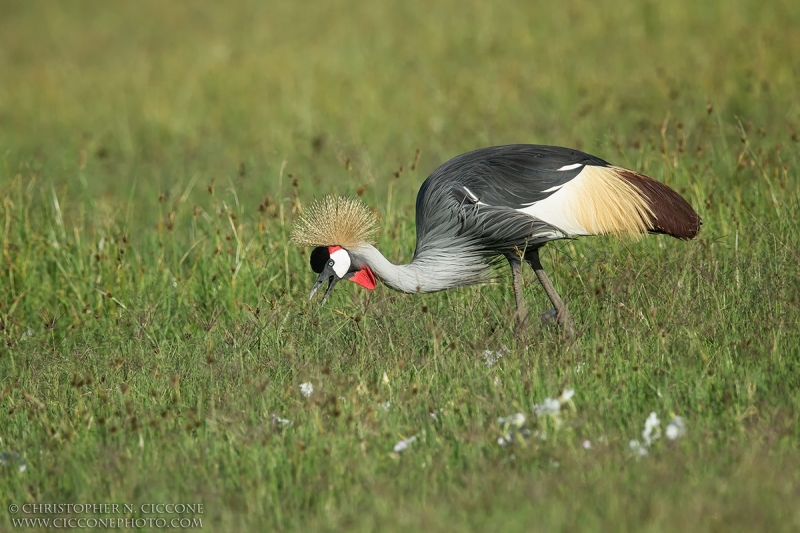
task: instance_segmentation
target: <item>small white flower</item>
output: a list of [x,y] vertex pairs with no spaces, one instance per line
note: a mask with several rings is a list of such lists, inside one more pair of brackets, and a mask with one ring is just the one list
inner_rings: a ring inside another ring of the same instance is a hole
[[546,398],[542,404],[534,404],[534,411],[537,416],[558,415],[560,411],[561,404],[558,399]]
[[4,451],[0,453],[0,466],[4,467],[8,467],[13,464],[16,463],[17,468],[20,473],[25,472],[27,468],[25,460],[18,452],[14,451],[10,452]]
[[530,430],[522,428],[526,421],[526,417],[522,412],[504,417],[497,418],[499,424],[503,426],[503,430],[507,433],[497,440],[500,446],[506,446],[514,444],[514,441],[518,439],[518,435],[523,440],[530,437],[531,433]]
[[684,436],[686,432],[685,424],[683,418],[679,416],[674,416],[668,425],[666,429],[666,435],[669,440],[675,440],[680,437]]
[[629,443],[629,448],[634,454],[638,459],[648,455],[647,445],[643,445],[637,440],[631,440]]
[[660,428],[660,420],[655,412],[651,412],[645,423],[645,428],[641,434],[646,446],[649,446],[651,443],[659,438],[661,433]]
[[312,395],[314,389],[312,384],[309,382],[305,382],[300,385],[300,390],[303,395],[308,398]]
[[665,432],[666,437],[670,440],[674,440],[678,438],[679,434],[679,430],[678,427],[672,424],[669,424],[666,429]]
[[506,351],[505,349],[501,349],[495,351],[489,350],[485,350],[482,355],[482,357],[487,367],[491,367],[500,359],[505,355]]
[[438,420],[438,415],[443,412],[443,409],[437,409],[439,410],[432,411],[429,413],[430,417],[434,420]]
[[515,426],[516,428],[520,428],[525,424],[526,418],[523,413],[516,413],[516,414],[505,417],[498,418],[498,423],[502,425],[506,425]]
[[543,441],[547,439],[547,434],[545,431],[541,430],[535,430],[533,434],[533,436],[539,440]]
[[380,407],[386,411],[388,411],[391,405],[390,401],[387,401],[380,404]]
[[558,399],[559,403],[563,405],[563,404],[567,402],[573,397],[575,393],[574,389],[567,389],[563,391],[561,395]]
[[417,436],[413,436],[406,439],[402,440],[397,443],[393,448],[394,452],[398,452],[398,453],[407,449],[409,445],[416,441]]
[[583,372],[583,369],[585,365],[585,362],[579,362],[575,367],[575,373],[579,374]]
[[660,425],[660,420],[655,412],[651,412],[648,417],[645,423],[645,430],[647,431],[651,430]]
[[291,421],[287,419],[281,418],[277,415],[273,413],[273,414],[270,415],[273,425],[278,426],[289,426],[293,423]]
[[589,441],[588,439],[583,441],[582,446],[585,450],[588,450],[592,448],[592,444],[590,440]]

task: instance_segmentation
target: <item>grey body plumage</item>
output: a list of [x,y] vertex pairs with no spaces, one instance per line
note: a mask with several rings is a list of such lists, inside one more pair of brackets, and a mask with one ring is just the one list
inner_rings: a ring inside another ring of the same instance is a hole
[[[549,241],[579,236],[604,234],[635,235],[645,232],[665,233],[684,239],[694,238],[702,221],[685,200],[670,188],[644,175],[612,165],[597,157],[573,149],[536,145],[509,145],[481,149],[457,156],[437,168],[421,185],[416,201],[417,246],[412,261],[405,265],[393,265],[372,244],[336,232],[338,212],[343,212],[342,220],[364,220],[364,212],[359,210],[354,218],[350,210],[355,208],[343,199],[341,208],[330,201],[321,209],[311,210],[316,218],[302,219],[292,239],[301,244],[317,246],[318,263],[314,270],[321,273],[314,290],[325,280],[329,280],[328,295],[338,279],[350,279],[368,288],[374,288],[374,276],[393,289],[409,293],[437,291],[484,282],[494,277],[498,260],[507,259],[511,267],[517,306],[517,323],[524,323],[527,315],[521,293],[520,265],[525,261],[531,264],[557,311],[558,321],[571,333],[571,317],[541,266],[537,250]],[[348,265],[328,259],[341,247],[346,248]],[[333,273],[336,266],[347,271],[344,276]]]
[[564,184],[576,176],[582,167],[564,171],[556,170],[568,165],[592,163],[605,166],[605,162],[584,153],[564,148],[532,145],[509,145],[482,149],[457,156],[435,170],[421,186],[416,201],[417,246],[412,263],[419,262],[443,265],[452,278],[448,281],[443,280],[439,290],[482,282],[491,277],[486,259],[520,253],[568,235],[555,227],[518,210],[545,198],[554,192],[553,188]]

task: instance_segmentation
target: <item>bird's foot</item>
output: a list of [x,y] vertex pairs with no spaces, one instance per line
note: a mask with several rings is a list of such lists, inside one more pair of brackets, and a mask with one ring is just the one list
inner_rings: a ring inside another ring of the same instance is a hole
[[543,324],[548,325],[557,325],[561,327],[566,338],[572,340],[575,336],[574,323],[571,314],[565,309],[560,315],[555,308],[552,308],[544,313],[540,314],[540,318]]
[[540,314],[540,318],[543,324],[548,325],[557,324],[557,318],[558,314],[556,308],[552,308],[545,312]]

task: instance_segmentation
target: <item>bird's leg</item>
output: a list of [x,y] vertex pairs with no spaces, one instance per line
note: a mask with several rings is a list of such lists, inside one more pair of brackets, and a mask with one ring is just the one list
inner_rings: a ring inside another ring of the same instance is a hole
[[515,336],[519,336],[524,330],[524,328],[527,323],[528,314],[522,292],[522,261],[518,255],[512,253],[507,256],[511,268],[512,276],[512,281],[516,303],[515,317],[516,321],[514,332]]
[[564,303],[558,294],[549,278],[543,269],[540,261],[538,248],[530,251],[526,254],[526,259],[531,265],[535,272],[537,277],[554,307],[556,311],[556,321],[562,327],[567,338],[573,338],[575,334],[574,327],[574,323],[571,315]]

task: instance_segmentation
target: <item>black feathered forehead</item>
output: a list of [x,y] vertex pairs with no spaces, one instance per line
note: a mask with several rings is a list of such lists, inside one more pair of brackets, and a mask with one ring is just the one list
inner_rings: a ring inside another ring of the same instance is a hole
[[326,264],[330,257],[330,252],[328,247],[317,247],[311,252],[310,259],[310,265],[313,271],[318,274],[322,272]]

